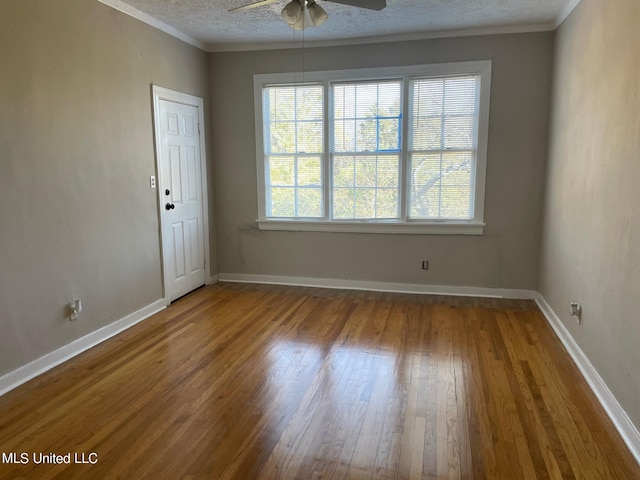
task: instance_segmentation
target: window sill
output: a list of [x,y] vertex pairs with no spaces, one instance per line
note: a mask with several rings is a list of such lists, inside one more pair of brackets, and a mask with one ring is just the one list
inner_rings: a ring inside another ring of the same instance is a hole
[[313,232],[358,233],[401,234],[431,234],[454,235],[482,235],[485,224],[471,221],[466,222],[454,221],[413,222],[373,222],[363,221],[359,222],[323,221],[308,221],[280,219],[256,219],[259,230],[268,231],[290,231]]

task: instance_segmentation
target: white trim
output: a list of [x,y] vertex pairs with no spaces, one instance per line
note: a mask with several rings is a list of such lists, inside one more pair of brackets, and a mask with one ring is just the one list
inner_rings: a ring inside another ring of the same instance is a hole
[[157,183],[158,211],[160,226],[160,238],[162,257],[163,294],[165,299],[165,304],[169,305],[171,300],[168,295],[168,280],[165,274],[164,262],[166,257],[166,246],[163,241],[163,232],[164,212],[162,208],[163,202],[162,183],[162,169],[160,163],[162,157],[161,146],[159,136],[161,121],[159,117],[159,105],[161,100],[197,107],[198,111],[201,177],[203,221],[204,272],[205,285],[211,277],[210,268],[210,237],[209,228],[207,163],[205,134],[206,130],[204,120],[204,102],[202,98],[158,86],[152,84],[154,132]]
[[279,220],[267,219],[256,220],[259,230],[270,231],[330,232],[363,233],[402,234],[436,234],[459,235],[482,235],[485,224],[470,222],[434,222],[430,223],[412,222],[356,222],[322,221]]
[[203,43],[197,40],[169,25],[119,0],[97,0],[100,2],[110,7],[136,19],[153,27],[201,50],[207,51],[207,46]]
[[145,307],[101,328],[29,363],[0,377],[0,396],[58,365],[101,343],[140,322],[165,309],[164,299],[160,299]]
[[516,299],[525,299],[532,300],[537,297],[537,292],[529,290],[503,289],[494,288],[476,287],[444,286],[416,284],[366,281],[341,279],[306,277],[271,275],[243,274],[221,273],[217,276],[219,282],[271,284],[351,290],[357,290],[417,294],[425,294],[459,296]]
[[217,274],[213,275],[210,278],[209,284],[214,284],[218,283],[219,279]]
[[486,178],[486,168],[488,161],[489,124],[491,92],[492,70],[492,61],[473,62],[479,65],[480,83],[480,89],[478,103],[479,110],[478,117],[476,155],[475,170],[472,172],[474,185],[474,221],[484,223]]
[[640,433],[599,374],[562,322],[542,295],[538,293],[535,300],[539,308],[573,360],[614,425],[635,458],[640,464]]
[[[257,187],[258,215],[263,216],[266,211],[266,183],[264,133],[264,122],[263,95],[263,85],[257,79],[255,74],[253,79],[254,87],[254,115],[255,127],[254,129],[255,135]],[[324,119],[326,113],[323,111],[323,124],[326,123]],[[323,183],[327,179],[323,177]]]
[[569,2],[556,20],[554,24],[553,30],[555,30],[560,27],[560,26],[570,15],[575,9],[582,0],[571,0]]
[[491,27],[472,29],[444,30],[431,32],[424,32],[382,36],[376,36],[334,40],[297,42],[285,41],[242,43],[215,43],[207,45],[207,52],[254,51],[263,50],[275,50],[279,49],[329,47],[372,44],[391,43],[427,40],[445,38],[528,33],[553,31],[556,27],[556,23],[545,23],[532,25]]

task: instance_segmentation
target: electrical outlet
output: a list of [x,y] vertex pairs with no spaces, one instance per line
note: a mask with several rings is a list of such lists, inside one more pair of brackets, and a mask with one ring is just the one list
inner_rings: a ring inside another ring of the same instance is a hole
[[151,175],[153,176],[150,176],[150,187],[151,189],[155,189],[156,187],[156,179],[155,175]]
[[70,321],[73,321],[77,319],[79,315],[82,311],[82,305],[81,300],[75,300],[68,305],[69,309],[69,317]]
[[572,302],[571,304],[570,302],[570,314],[571,316],[576,318],[576,322],[580,325],[582,313],[582,308],[580,304],[576,302]]
[[421,265],[421,269],[425,271],[427,271],[429,268],[429,261],[427,260],[423,260]]

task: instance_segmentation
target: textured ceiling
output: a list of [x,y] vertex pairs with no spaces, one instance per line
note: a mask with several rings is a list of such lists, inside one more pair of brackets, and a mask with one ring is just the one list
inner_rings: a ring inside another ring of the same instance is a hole
[[[345,43],[383,37],[426,36],[440,32],[483,31],[516,31],[552,29],[578,0],[387,0],[387,8],[378,12],[318,0],[319,4],[329,13],[329,19],[323,26],[304,30],[304,42]],[[279,13],[288,0],[280,0],[275,3],[250,10],[228,14],[228,9],[250,3],[255,0],[118,0],[172,27],[207,46],[209,50],[225,50],[257,48],[300,41],[303,35],[290,29],[282,20]]]

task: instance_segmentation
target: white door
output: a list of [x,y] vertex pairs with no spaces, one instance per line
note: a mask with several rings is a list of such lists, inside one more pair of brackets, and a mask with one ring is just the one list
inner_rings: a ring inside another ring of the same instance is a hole
[[159,98],[157,120],[159,129],[156,133],[159,145],[159,181],[162,215],[162,237],[164,256],[165,296],[172,301],[205,284],[204,224],[199,121],[198,107],[165,100]]

